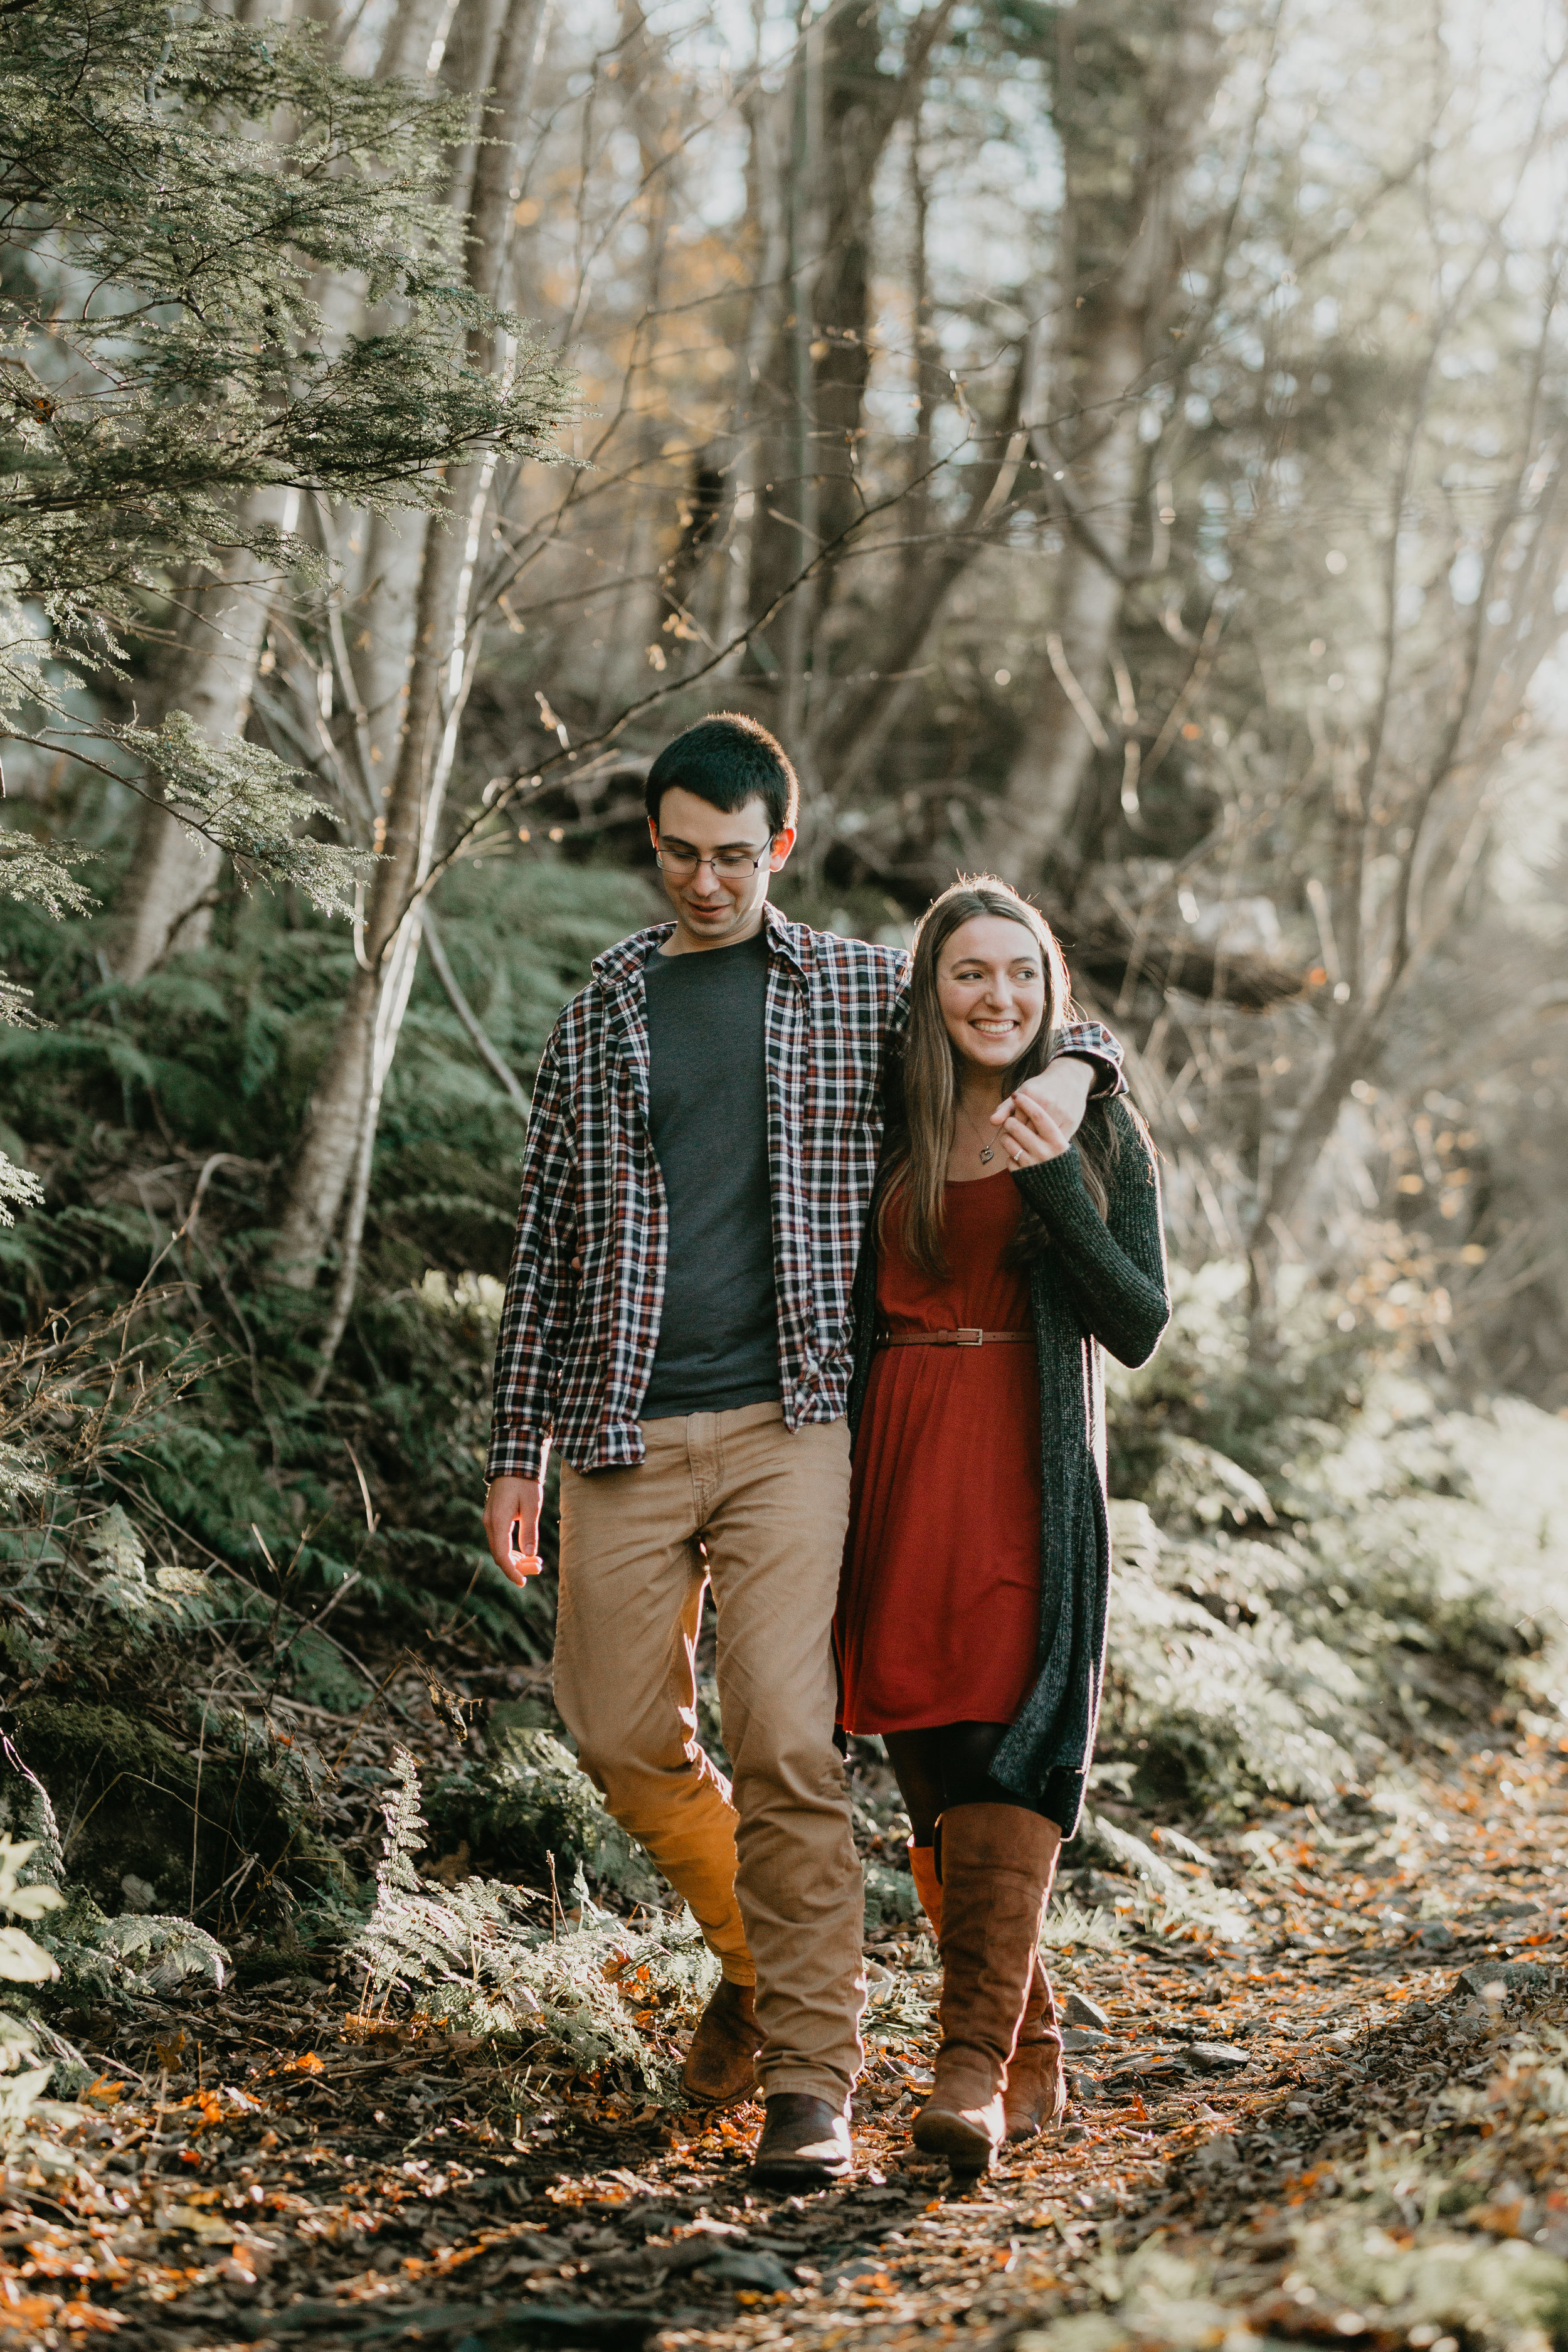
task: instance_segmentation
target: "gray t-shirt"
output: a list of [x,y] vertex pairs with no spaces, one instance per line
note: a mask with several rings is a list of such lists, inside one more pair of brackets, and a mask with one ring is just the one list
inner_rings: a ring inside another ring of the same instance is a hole
[[650,1129],[668,1204],[668,1256],[660,1327],[651,1379],[639,1417],[649,1420],[726,1410],[780,1399],[772,1200],[768,1159],[764,1019],[769,956],[766,936],[761,933],[736,946],[668,957],[653,950],[644,970],[650,1058]]

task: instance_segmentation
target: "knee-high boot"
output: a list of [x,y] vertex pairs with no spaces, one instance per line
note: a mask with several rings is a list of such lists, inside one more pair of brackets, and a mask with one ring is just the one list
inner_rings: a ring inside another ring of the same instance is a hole
[[952,1808],[942,1817],[942,2040],[931,2095],[913,2122],[911,2137],[924,2152],[945,2155],[957,2171],[984,2171],[1007,2132],[1003,2095],[1032,1980],[1034,1958],[1060,1840],[1057,1825],[1016,1806],[977,1804]]
[[[1028,1992],[1004,2094],[1006,2137],[1010,2142],[1029,2138],[1061,2120],[1067,2109],[1067,2084],[1059,2021],[1049,1979],[1037,1948]],[[934,1846],[919,1846],[911,1837],[908,1845],[911,1874],[922,1907],[940,1942],[942,1922],[942,1886],[937,1874]]]
[[1009,2141],[1026,2139],[1060,2122],[1067,2109],[1067,2083],[1060,2025],[1048,1977],[1037,1950],[1029,1993],[1009,2069],[1005,2105]]

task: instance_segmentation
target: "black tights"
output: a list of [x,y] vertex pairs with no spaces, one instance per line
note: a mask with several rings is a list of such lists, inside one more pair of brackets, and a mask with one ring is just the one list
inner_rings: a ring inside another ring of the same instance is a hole
[[884,1734],[884,1742],[910,1820],[915,1844],[931,1845],[939,1814],[952,1806],[979,1803],[1001,1803],[1037,1812],[1041,1809],[991,1778],[990,1765],[1010,1726],[1002,1724],[963,1722],[912,1731]]

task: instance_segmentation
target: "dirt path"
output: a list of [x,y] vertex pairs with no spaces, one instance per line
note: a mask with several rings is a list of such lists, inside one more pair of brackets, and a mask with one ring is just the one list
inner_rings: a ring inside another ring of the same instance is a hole
[[1104,2014],[1103,2040],[1081,2023],[1069,2123],[964,2195],[910,2149],[906,2126],[931,2048],[908,2023],[924,1992],[920,1944],[884,1937],[870,2031],[880,2037],[857,2104],[858,2179],[805,2199],[753,2193],[746,2180],[755,2108],[707,2126],[504,2060],[484,2044],[434,2033],[355,2039],[333,1987],[286,1984],[241,1998],[213,1994],[105,2036],[105,2054],[139,2080],[104,2088],[33,2158],[13,2159],[0,2228],[0,2340],[58,2345],[96,2330],[156,2347],[420,2342],[471,2352],[514,2345],[879,2347],[976,2330],[1026,2352],[1094,2352],[1309,2340],[1445,2352],[1568,2345],[1568,1744],[1536,1738],[1332,1811],[1272,1811],[1209,1847],[1237,1872],[1256,1924],[1251,1944],[1225,1950],[1179,1933],[1062,1954],[1058,1981]]

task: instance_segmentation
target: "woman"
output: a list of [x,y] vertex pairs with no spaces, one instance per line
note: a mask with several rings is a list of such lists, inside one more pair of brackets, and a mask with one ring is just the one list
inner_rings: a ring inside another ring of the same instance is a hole
[[1037,911],[1005,884],[983,877],[943,892],[921,921],[915,946],[907,1033],[894,1077],[878,1202],[857,1276],[853,1497],[837,1627],[847,1729],[882,1735],[911,1821],[910,1864],[942,1955],[942,2043],[931,2095],[912,2126],[916,2145],[967,2171],[984,2171],[1003,2137],[1029,2137],[1065,2108],[1060,2034],[1037,1944],[1061,1841],[1075,1832],[1095,1736],[1104,1653],[1110,1568],[1100,1345],[1131,1366],[1151,1356],[1170,1315],[1154,1156],[1142,1120],[1121,1102],[1091,1103],[1073,1144],[1013,1090],[1044,1064],[1049,1033],[1071,1016],[1067,972],[1055,939]]

